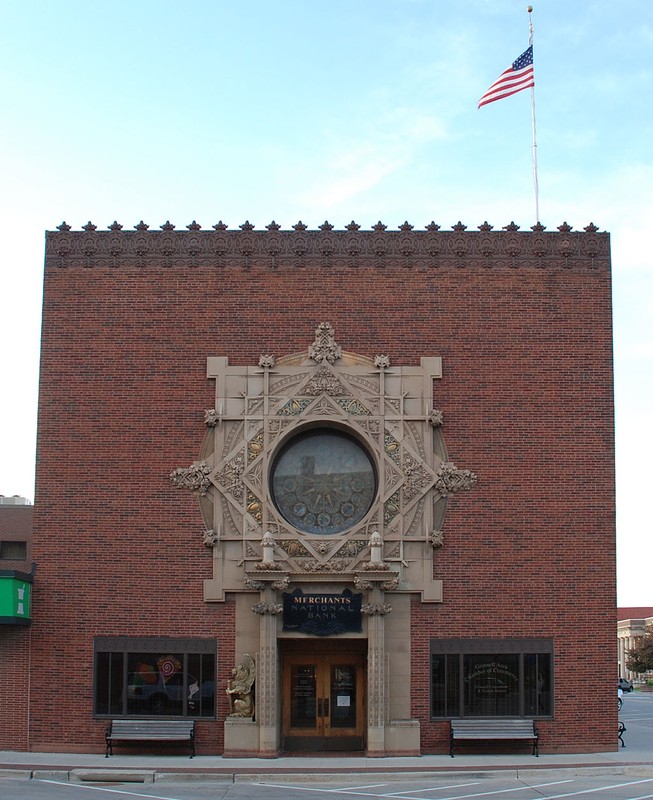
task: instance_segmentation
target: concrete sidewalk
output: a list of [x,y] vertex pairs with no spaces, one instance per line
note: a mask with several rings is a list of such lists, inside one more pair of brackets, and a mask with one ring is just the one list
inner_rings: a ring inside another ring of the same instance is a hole
[[273,759],[240,759],[201,755],[191,759],[187,756],[122,754],[106,758],[101,754],[82,754],[0,751],[0,777],[68,780],[76,782],[142,782],[182,780],[224,780],[230,782],[273,778],[277,780],[328,780],[340,776],[384,775],[384,780],[428,773],[454,773],[515,772],[523,776],[527,772],[546,770],[585,771],[653,776],[653,751],[650,745],[646,747],[621,748],[615,752],[586,754],[541,754],[538,758],[528,754],[493,755],[457,755],[453,759],[446,755],[426,755],[419,757],[368,758],[364,756],[326,756],[284,757]]

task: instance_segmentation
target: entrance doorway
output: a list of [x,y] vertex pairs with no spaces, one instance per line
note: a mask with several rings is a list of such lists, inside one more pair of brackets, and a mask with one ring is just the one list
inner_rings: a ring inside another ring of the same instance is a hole
[[282,746],[285,751],[354,751],[363,750],[365,746],[365,658],[362,652],[340,651],[340,646],[334,646],[330,653],[290,652],[283,657],[282,710],[283,737]]

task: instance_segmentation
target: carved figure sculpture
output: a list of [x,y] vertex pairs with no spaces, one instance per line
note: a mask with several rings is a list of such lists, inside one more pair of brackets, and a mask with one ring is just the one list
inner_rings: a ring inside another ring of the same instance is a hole
[[255,662],[251,655],[245,654],[242,661],[236,665],[232,671],[232,676],[227,685],[226,692],[229,699],[231,710],[230,716],[239,717],[254,717],[254,693],[255,671]]

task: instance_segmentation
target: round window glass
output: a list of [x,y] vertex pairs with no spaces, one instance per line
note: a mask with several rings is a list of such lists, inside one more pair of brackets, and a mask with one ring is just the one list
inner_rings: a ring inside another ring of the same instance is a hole
[[335,429],[316,429],[296,436],[283,447],[272,465],[271,476],[271,489],[274,503],[287,522],[303,532],[324,535],[337,534],[352,527],[366,515],[372,504],[376,491],[376,475],[373,463],[367,451],[357,439]]

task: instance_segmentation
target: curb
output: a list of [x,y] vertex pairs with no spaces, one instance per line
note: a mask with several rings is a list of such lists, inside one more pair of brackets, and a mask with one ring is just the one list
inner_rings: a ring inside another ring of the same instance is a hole
[[426,776],[488,778],[506,775],[517,778],[534,778],[546,772],[548,778],[596,775],[622,775],[644,777],[653,777],[653,763],[630,763],[632,764],[558,765],[543,765],[539,767],[505,766],[472,768],[468,766],[453,768],[449,766],[399,769],[392,767],[361,771],[353,769],[281,769],[277,771],[263,768],[238,771],[226,768],[179,771],[175,770],[110,768],[13,768],[0,767],[0,779],[53,781],[52,782],[77,784],[102,783],[131,784],[209,782],[230,784],[241,783],[267,783],[285,784],[300,781],[304,783],[327,783],[355,776],[357,780],[367,781],[377,779],[382,776],[385,781],[396,781],[422,778]]

